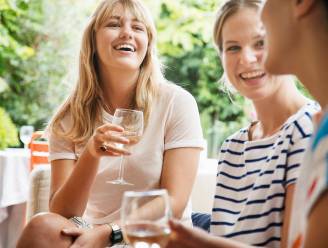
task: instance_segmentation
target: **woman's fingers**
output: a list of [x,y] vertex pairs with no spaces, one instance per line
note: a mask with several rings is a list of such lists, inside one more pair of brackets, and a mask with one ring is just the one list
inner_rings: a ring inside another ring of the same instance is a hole
[[97,128],[97,132],[98,131],[101,133],[105,133],[109,131],[123,132],[124,130],[121,126],[109,123],[107,123]]
[[107,150],[103,151],[109,155],[115,156],[122,155],[130,155],[131,153],[127,150],[123,148],[118,147],[117,144],[111,143],[107,143],[103,145],[107,148],[105,149]]
[[66,228],[61,230],[61,233],[68,236],[74,236],[74,237],[82,235],[84,230],[82,228],[78,228],[76,227],[74,228]]

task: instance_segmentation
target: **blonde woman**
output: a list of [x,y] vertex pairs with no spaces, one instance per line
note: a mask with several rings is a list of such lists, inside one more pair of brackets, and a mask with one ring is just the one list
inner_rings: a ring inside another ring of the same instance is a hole
[[[115,244],[123,239],[118,222],[121,200],[125,190],[145,190],[161,188],[167,189],[170,197],[173,213],[176,218],[190,218],[190,207],[188,201],[196,172],[199,156],[203,141],[197,105],[193,97],[183,89],[164,80],[156,57],[155,40],[156,34],[154,24],[144,5],[138,0],[105,0],[98,7],[84,33],[80,57],[80,76],[75,89],[53,118],[50,125],[51,192],[49,206],[52,213],[36,216],[27,226],[19,242],[18,247],[67,247],[71,245],[85,247],[102,247]],[[120,127],[110,123],[116,108],[135,109],[143,111],[146,125],[142,138],[133,148],[133,153],[118,147],[114,143],[128,144],[128,140],[115,134],[124,130]],[[125,170],[124,177],[134,185],[114,185],[105,182],[117,178],[119,158],[121,154],[125,155]],[[88,229],[91,224],[94,228]]]
[[318,111],[319,107],[315,103],[303,96],[290,76],[274,76],[268,73],[263,67],[265,48],[264,44],[265,33],[259,12],[262,4],[261,0],[227,0],[219,10],[216,19],[214,29],[214,39],[227,79],[240,94],[251,100],[256,112],[257,120],[233,134],[222,145],[219,157],[216,188],[210,226],[212,237],[197,230],[191,230],[178,223],[173,222],[171,227],[173,231],[172,241],[169,247],[247,247],[251,246],[274,247],[287,247],[288,234],[294,190],[305,151],[313,130],[312,115]]

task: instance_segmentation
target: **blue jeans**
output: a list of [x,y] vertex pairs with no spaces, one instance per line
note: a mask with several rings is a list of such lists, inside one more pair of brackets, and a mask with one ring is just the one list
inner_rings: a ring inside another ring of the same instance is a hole
[[208,232],[210,231],[210,226],[211,216],[210,214],[194,212],[192,214],[192,220],[193,226],[199,227],[200,228]]

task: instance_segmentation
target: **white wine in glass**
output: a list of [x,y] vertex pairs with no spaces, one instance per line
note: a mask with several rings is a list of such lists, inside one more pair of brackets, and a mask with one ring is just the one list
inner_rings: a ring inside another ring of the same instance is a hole
[[136,248],[142,247],[145,248],[165,248],[169,240],[170,230],[168,223],[168,221],[171,216],[171,209],[168,197],[167,191],[163,189],[164,190],[158,190],[139,192],[128,191],[124,193],[121,211],[121,220],[125,242]]
[[[139,142],[142,136],[144,127],[143,112],[138,110],[123,109],[119,108],[115,110],[112,122],[114,124],[116,124],[124,128],[123,134],[122,134],[125,138],[129,139],[130,143],[126,146],[127,148]],[[119,168],[119,174],[117,179],[112,181],[107,181],[108,183],[126,185],[133,185],[133,184],[124,180],[124,162],[123,160],[124,158],[122,154],[121,156]],[[118,144],[117,147],[123,147],[123,144]]]

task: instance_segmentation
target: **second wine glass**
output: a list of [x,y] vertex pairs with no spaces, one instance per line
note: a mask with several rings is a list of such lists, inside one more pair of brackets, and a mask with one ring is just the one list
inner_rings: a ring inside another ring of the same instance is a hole
[[[144,123],[143,116],[143,112],[138,110],[123,109],[119,108],[120,109],[116,109],[113,118],[112,123],[120,126],[124,128],[123,134],[122,135],[126,138],[131,142],[127,145],[127,148],[137,143],[141,138],[143,133]],[[112,181],[108,181],[108,183],[126,185],[133,185],[133,184],[124,180],[124,158],[122,154],[121,157],[119,167],[119,174],[117,179]],[[122,143],[116,145],[123,147]]]
[[170,203],[167,191],[164,188],[159,190],[156,190],[140,192],[126,191],[123,197],[121,212],[121,222],[124,238],[126,242],[135,248],[143,247],[144,248],[165,248],[169,240],[170,230],[168,222],[172,215]]

